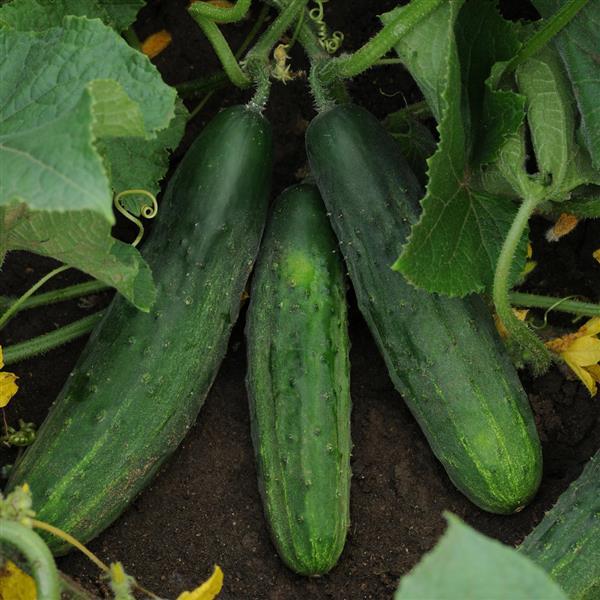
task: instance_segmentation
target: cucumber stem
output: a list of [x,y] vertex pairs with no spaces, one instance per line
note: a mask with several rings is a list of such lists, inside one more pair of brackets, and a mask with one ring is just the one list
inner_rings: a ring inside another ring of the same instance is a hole
[[193,2],[188,8],[189,13],[198,23],[202,19],[207,19],[219,23],[233,23],[242,20],[247,14],[251,5],[251,0],[237,0],[235,4],[231,7],[222,7],[213,5],[207,2]]
[[32,571],[34,579],[36,583],[38,600],[55,600],[60,597],[60,588],[58,572],[52,554],[41,538],[31,528],[14,521],[0,520],[0,541],[16,548],[25,558]]
[[[57,303],[64,301],[89,295],[110,289],[110,286],[98,280],[89,281],[34,295],[28,298],[17,308],[17,313],[26,310]],[[4,306],[8,307],[14,303],[16,298],[8,296],[0,296],[0,306]]]
[[101,319],[104,313],[101,311],[85,317],[55,330],[25,341],[8,346],[3,349],[5,365],[9,365],[34,356],[38,355],[62,345],[90,332],[98,323]]
[[593,317],[600,316],[600,304],[597,304],[572,300],[567,298],[563,299],[554,297],[520,292],[510,292],[509,297],[512,304],[532,308],[539,308],[550,309],[582,316]]
[[503,76],[515,70],[516,67],[538,52],[543,47],[571,21],[583,7],[587,4],[589,0],[571,0],[567,2],[564,2],[560,9],[548,19],[543,20],[542,25],[523,45],[511,60],[507,62],[502,71]]
[[249,87],[252,83],[251,79],[244,73],[239,64],[228,43],[216,23],[204,17],[196,16],[196,20],[213,48],[231,82],[237,87],[244,88]]
[[267,30],[263,33],[255,45],[248,53],[246,60],[249,61],[257,58],[267,62],[271,50],[282,36],[291,26],[298,17],[299,13],[304,9],[309,0],[291,0],[281,11]]
[[387,24],[371,39],[353,54],[330,60],[322,72],[323,84],[329,84],[338,79],[344,79],[354,77],[368,69],[378,62],[383,56],[389,52],[398,41],[431,13],[443,4],[443,0],[414,0],[405,7],[396,18]]
[[32,286],[13,303],[4,313],[0,318],[0,329],[2,329],[7,322],[19,311],[21,306],[26,302],[28,298],[32,295],[41,287],[54,276],[59,274],[70,268],[68,265],[63,265],[46,274]]
[[509,297],[510,286],[509,281],[511,268],[517,247],[530,217],[535,209],[543,199],[535,195],[531,195],[523,201],[511,226],[502,247],[495,271],[493,286],[493,296],[496,312],[509,333],[510,337],[516,341],[523,351],[527,362],[531,363],[534,373],[539,374],[546,370],[549,366],[551,361],[550,354],[536,334],[523,322],[514,315]]

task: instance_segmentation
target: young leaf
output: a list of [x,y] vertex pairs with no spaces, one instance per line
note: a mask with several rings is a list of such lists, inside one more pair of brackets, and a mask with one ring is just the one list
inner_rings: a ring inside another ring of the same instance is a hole
[[[507,38],[507,24],[498,14],[493,3],[470,0],[461,8],[461,2],[445,3],[396,45],[396,50],[421,88],[437,119],[440,141],[437,151],[429,161],[429,182],[420,221],[414,226],[408,242],[394,267],[402,272],[409,281],[422,288],[452,296],[462,296],[474,291],[481,291],[491,286],[495,266],[500,249],[517,209],[514,203],[503,198],[483,192],[471,186],[472,169],[470,164],[471,154],[481,136],[481,106],[485,93],[485,82],[495,62],[507,59],[516,46],[516,34],[505,43],[490,44],[489,39]],[[500,141],[511,134],[518,123],[510,119],[506,121],[507,130],[494,133]],[[525,255],[525,240],[513,269],[515,280],[522,267]],[[455,29],[460,37],[460,44],[456,40]]]
[[61,25],[63,18],[68,15],[79,16],[91,18],[99,18],[107,24],[120,32],[127,28],[135,19],[136,14],[144,4],[143,0],[13,0],[0,7],[0,24],[9,27],[23,31],[41,31],[53,27]]
[[574,159],[575,141],[575,117],[572,97],[568,82],[557,54],[549,47],[545,47],[534,56],[517,67],[516,76],[519,89],[527,98],[527,117],[537,164],[543,181],[554,189],[561,190],[570,162]]
[[[574,93],[581,116],[582,129],[586,147],[591,157],[594,168],[600,171],[600,110],[598,110],[598,98],[600,98],[600,71],[598,65],[598,50],[600,46],[600,0],[590,0],[567,26],[556,37],[554,41],[566,68]],[[533,0],[534,5],[544,17],[549,17],[564,4],[567,0]]]
[[402,578],[394,600],[480,600],[484,598],[488,600],[529,600],[536,598],[547,600],[568,600],[565,594],[540,567],[515,550],[485,536],[466,525],[455,516],[447,513],[448,528],[434,549],[407,575]]

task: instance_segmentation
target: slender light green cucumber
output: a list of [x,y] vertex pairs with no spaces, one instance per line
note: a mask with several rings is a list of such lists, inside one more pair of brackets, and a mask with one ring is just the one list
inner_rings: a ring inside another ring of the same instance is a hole
[[329,571],[336,563],[343,549],[349,523],[350,467],[350,440],[349,349],[343,266],[317,187],[303,184],[286,190],[278,200],[263,242],[253,282],[247,323],[248,365],[247,387],[249,393],[253,441],[257,461],[260,491],[273,540],[282,559],[293,570],[304,575],[317,575]]

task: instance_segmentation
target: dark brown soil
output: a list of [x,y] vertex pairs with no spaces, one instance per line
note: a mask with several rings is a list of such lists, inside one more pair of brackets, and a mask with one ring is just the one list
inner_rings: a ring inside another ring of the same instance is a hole
[[[544,449],[545,473],[539,493],[530,506],[514,516],[496,516],[479,510],[454,489],[392,384],[367,328],[351,299],[353,438],[352,523],[344,553],[337,567],[328,576],[312,579],[296,576],[283,566],[269,540],[256,483],[244,381],[245,363],[243,316],[233,332],[228,353],[196,425],[152,485],[111,528],[89,545],[104,561],[120,561],[146,587],[167,598],[175,598],[180,591],[194,587],[209,574],[215,563],[226,573],[222,599],[293,600],[297,598],[378,599],[390,598],[399,580],[436,541],[444,529],[443,511],[452,511],[484,533],[510,544],[518,544],[539,520],[600,445],[600,404],[577,382],[568,380],[555,368],[539,379],[522,374],[535,414]],[[586,222],[561,242],[552,246],[542,239],[546,223],[540,220],[533,227],[535,257],[540,263],[527,285],[534,292],[580,294],[596,302],[600,297],[600,268],[590,257],[600,238],[600,223]],[[156,61],[170,84],[183,81],[217,69],[212,53],[182,9],[183,2],[150,2],[137,23],[141,37],[164,26],[174,32],[174,44]],[[40,424],[86,342],[82,340],[15,366],[21,388],[6,413],[10,424],[21,418]],[[274,88],[268,112],[277,136],[274,194],[296,180],[294,174],[304,166],[303,129],[314,113],[303,81]],[[350,85],[352,96],[380,116],[420,97],[409,77],[399,69],[385,68],[358,78]],[[80,301],[20,314],[3,332],[2,345],[25,339],[89,313],[108,302],[110,292]],[[374,12],[383,12],[397,4],[393,0],[378,1],[376,11],[368,0],[331,3],[328,22],[346,33],[346,48],[356,48],[378,25]],[[19,252],[8,256],[0,282],[0,293],[20,294],[50,268],[51,262]],[[59,566],[99,595],[106,591],[95,567],[79,554],[59,559]],[[174,158],[175,163],[193,137],[220,106],[236,103],[248,96],[229,90],[217,93],[189,127],[185,142]],[[48,284],[49,288],[73,282],[78,275],[67,273]],[[229,26],[230,39],[240,40],[249,26]],[[0,465],[15,460],[15,454],[4,450],[0,455]]]

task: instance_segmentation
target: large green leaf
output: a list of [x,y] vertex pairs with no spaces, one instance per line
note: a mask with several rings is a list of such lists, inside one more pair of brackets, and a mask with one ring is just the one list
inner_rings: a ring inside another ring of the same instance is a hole
[[[584,140],[595,168],[600,170],[600,112],[598,99],[600,98],[600,0],[590,0],[568,25],[557,36],[554,41],[565,65],[572,85],[580,114]],[[549,17],[559,9],[568,0],[532,0],[535,6],[544,17]]]
[[453,515],[447,515],[448,527],[445,533],[434,549],[407,575],[402,578],[394,600],[542,600],[568,600],[566,595],[542,568],[515,550],[485,536],[466,525]]
[[[40,251],[39,240],[31,228],[24,228],[19,237],[19,248],[27,248],[26,236],[31,235],[30,250],[48,254],[114,285],[140,308],[148,309],[153,300],[153,288],[149,281],[148,267],[135,249],[114,251],[119,246],[110,235],[110,225],[113,221],[111,183],[107,170],[112,172],[110,153],[104,149],[105,163],[98,151],[98,145],[122,140],[125,148],[137,140],[137,152],[144,154],[144,143],[152,143],[156,153],[177,142],[182,128],[166,129],[174,115],[175,92],[165,84],[147,58],[128,46],[115,32],[98,21],[66,16],[62,25],[39,32],[0,29],[0,132],[0,206],[6,207],[4,226],[16,227],[15,218],[36,222],[36,231],[49,237],[44,252]],[[94,241],[84,254],[78,250],[75,233],[82,236],[81,242],[85,247],[85,228],[75,227],[63,244],[64,227],[72,225],[78,211],[86,214],[85,224],[99,228],[91,235]],[[156,166],[146,174],[146,183],[154,187],[166,168],[163,156],[160,175]],[[12,249],[9,236],[3,231],[3,251]],[[55,213],[71,215],[63,224]],[[157,133],[168,130],[158,143]],[[138,180],[143,180],[143,174],[138,172]]]
[[92,18],[99,18],[118,31],[122,31],[134,22],[137,13],[144,4],[143,0],[13,0],[0,7],[0,24],[19,30],[41,31],[51,27],[60,26],[64,16],[71,15]]
[[[429,161],[429,181],[420,220],[413,228],[410,238],[395,266],[416,286],[453,296],[460,296],[490,288],[498,254],[517,209],[517,204],[504,198],[475,189],[471,184],[472,172],[471,161],[477,145],[483,145],[486,131],[481,127],[482,111],[493,109],[493,101],[485,110],[486,82],[495,63],[509,58],[518,48],[517,36],[510,25],[499,16],[493,2],[469,0],[461,7],[461,2],[444,3],[400,42],[395,49],[421,88],[437,119],[440,140],[437,151]],[[498,119],[505,129],[494,131],[495,144],[499,146],[517,129],[523,117],[521,99],[512,93],[512,119]],[[517,278],[525,257],[524,239],[513,268],[513,277]],[[484,152],[491,156],[500,149],[488,146]],[[506,102],[500,102],[503,116],[506,111]],[[486,117],[494,122],[494,114]]]

